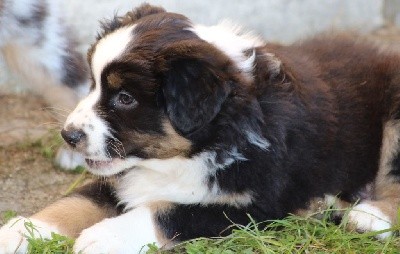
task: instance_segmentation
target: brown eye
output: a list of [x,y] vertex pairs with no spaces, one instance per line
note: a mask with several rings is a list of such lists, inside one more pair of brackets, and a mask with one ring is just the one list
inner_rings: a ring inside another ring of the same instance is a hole
[[118,97],[118,102],[124,105],[129,105],[133,103],[134,102],[134,98],[130,95],[124,92],[121,92]]

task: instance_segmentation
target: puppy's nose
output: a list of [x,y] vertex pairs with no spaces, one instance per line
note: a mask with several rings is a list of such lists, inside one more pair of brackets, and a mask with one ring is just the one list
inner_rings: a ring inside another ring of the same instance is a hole
[[66,142],[72,147],[76,147],[77,144],[83,140],[86,136],[86,135],[83,131],[79,129],[70,128],[67,130],[68,129],[64,129],[61,131],[61,135]]

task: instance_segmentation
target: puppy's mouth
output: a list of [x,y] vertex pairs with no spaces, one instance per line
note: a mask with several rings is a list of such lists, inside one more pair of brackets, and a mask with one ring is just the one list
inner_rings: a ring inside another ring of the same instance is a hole
[[139,158],[134,158],[131,157],[127,158],[115,158],[99,159],[101,160],[90,158],[86,158],[85,161],[86,162],[88,171],[94,174],[95,175],[106,176],[110,176],[122,173],[135,167],[140,160]]
[[109,168],[112,164],[114,160],[113,159],[109,160],[95,160],[86,158],[85,161],[89,168],[94,169],[100,169]]

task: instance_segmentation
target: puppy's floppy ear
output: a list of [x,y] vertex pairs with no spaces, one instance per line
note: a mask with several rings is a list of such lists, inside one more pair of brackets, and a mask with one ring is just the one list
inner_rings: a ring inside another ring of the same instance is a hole
[[202,127],[212,121],[219,112],[223,103],[229,94],[231,89],[229,80],[226,71],[229,65],[229,61],[223,57],[218,56],[222,54],[203,42],[194,42],[190,40],[176,43],[162,50],[160,54],[161,60],[161,67],[162,90],[164,97],[166,111],[174,127],[183,134],[189,134]]

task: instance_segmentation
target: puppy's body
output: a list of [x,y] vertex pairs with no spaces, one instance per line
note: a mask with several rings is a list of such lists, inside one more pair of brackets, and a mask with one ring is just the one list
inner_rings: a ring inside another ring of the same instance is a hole
[[[400,56],[390,52],[382,52],[371,44],[343,35],[334,37],[322,36],[291,46],[268,44],[255,37],[224,26],[206,27],[194,25],[184,16],[166,12],[162,9],[146,5],[104,24],[103,31],[88,53],[93,77],[92,91],[68,117],[62,135],[71,146],[85,156],[90,171],[94,174],[117,177],[115,184],[95,183],[81,190],[71,199],[49,207],[32,218],[71,236],[79,235],[74,249],[86,253],[108,252],[129,253],[139,251],[145,243],[154,242],[161,246],[196,237],[224,234],[231,221],[246,225],[249,221],[248,214],[258,221],[282,218],[287,214],[307,209],[313,200],[336,195],[347,201],[354,201],[367,184],[375,184],[370,200],[365,200],[350,211],[349,218],[361,231],[386,229],[396,222],[396,211],[399,204],[398,161],[399,64]],[[78,222],[94,212],[99,223],[92,226]],[[0,236],[15,240],[15,230],[5,227],[0,232]],[[57,214],[71,214],[67,220],[82,226],[71,229]],[[82,204],[82,214],[78,209],[68,212],[68,202]],[[0,248],[14,250],[10,240],[2,242],[0,237]],[[378,235],[383,238],[391,233]]]

